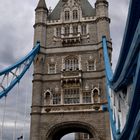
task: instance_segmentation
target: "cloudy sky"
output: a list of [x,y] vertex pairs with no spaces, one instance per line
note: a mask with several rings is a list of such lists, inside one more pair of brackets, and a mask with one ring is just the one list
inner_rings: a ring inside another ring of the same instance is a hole
[[[19,59],[26,55],[32,48],[33,40],[33,34],[34,14],[34,10],[39,0],[0,0],[0,70],[14,63]],[[31,102],[31,78],[32,70],[31,68],[22,81],[21,81],[19,86],[20,88],[18,92],[18,86],[16,86],[8,97],[7,102],[5,122],[3,132],[3,140],[10,140],[14,133],[16,133],[16,137],[20,136],[24,131],[26,135],[25,139],[28,140],[29,138],[29,125],[30,119],[29,115]],[[111,36],[113,44],[113,56],[112,60],[114,69],[117,61],[124,31],[128,7],[129,0],[109,0],[109,12],[111,20]],[[53,8],[59,0],[46,0],[47,6]],[[3,111],[4,99],[0,100],[0,123],[1,125]],[[15,127],[16,107],[15,102],[16,96],[18,99],[18,106],[17,110],[18,110],[16,122],[18,130],[14,131]],[[25,115],[25,102],[27,101],[27,115]],[[94,7],[95,0],[89,0]],[[28,94],[28,101],[26,98],[26,94]],[[16,95],[19,93],[20,95],[19,97]],[[27,79],[28,76],[28,81]]]

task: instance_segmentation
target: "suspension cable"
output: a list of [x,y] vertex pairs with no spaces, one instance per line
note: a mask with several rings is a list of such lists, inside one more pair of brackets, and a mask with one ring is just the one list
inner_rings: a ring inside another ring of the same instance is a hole
[[26,86],[26,92],[25,90],[26,93],[25,94],[26,98],[25,96],[25,101],[24,114],[24,121],[22,133],[23,135],[23,140],[25,140],[25,134],[26,120],[27,114],[27,110],[28,96],[27,88]]
[[16,98],[16,106],[15,119],[14,125],[13,136],[13,140],[17,139],[16,138],[17,125],[18,117],[18,106],[19,92],[19,82],[18,84]]
[[[28,91],[27,93],[28,90],[26,85],[25,92],[25,102],[24,109],[23,122],[24,120],[23,125],[21,130],[21,134],[19,138],[23,139],[24,140],[25,140],[25,131],[26,123],[27,115],[27,111],[28,97]],[[28,69],[27,73],[29,71]]]
[[5,96],[5,98],[3,110],[3,114],[2,121],[1,134],[1,140],[3,140],[3,136],[4,128],[5,121],[6,111],[7,100],[7,96]]

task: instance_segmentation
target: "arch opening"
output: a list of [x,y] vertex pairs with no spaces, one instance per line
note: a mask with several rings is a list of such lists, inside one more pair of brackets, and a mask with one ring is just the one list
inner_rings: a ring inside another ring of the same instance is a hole
[[92,138],[91,137],[88,133],[76,132],[74,133],[70,133],[65,135],[60,139],[63,140],[86,140],[84,139],[88,140],[91,140]]
[[63,123],[57,124],[50,129],[50,130],[46,136],[46,140],[62,140],[63,136],[64,136],[71,133],[82,134],[87,134],[90,139],[91,137],[91,139],[95,137],[97,137],[99,139],[98,135],[95,129],[89,124],[88,124],[81,122],[65,122]]
[[63,140],[69,140],[67,139],[71,140],[75,140],[75,133],[70,133],[65,135],[60,139]]

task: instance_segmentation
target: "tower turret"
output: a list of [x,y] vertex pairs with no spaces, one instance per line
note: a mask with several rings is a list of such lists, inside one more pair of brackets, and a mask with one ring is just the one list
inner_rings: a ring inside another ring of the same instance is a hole
[[41,46],[45,47],[46,45],[46,37],[47,27],[47,23],[48,11],[45,0],[39,0],[38,4],[35,10],[35,23],[34,27],[35,31],[34,36],[34,43],[36,43],[36,41],[40,41],[41,45]]
[[103,34],[104,35],[106,36],[108,41],[110,41],[110,31],[109,29],[110,19],[108,15],[108,4],[107,0],[96,0],[95,6],[96,8],[97,26],[98,34],[98,41],[100,42],[102,38]]
[[[42,91],[42,71],[43,67],[44,55],[40,53],[36,58],[34,62],[34,66],[33,83],[33,88],[32,93],[33,91],[32,98],[32,108],[31,119],[31,123],[30,140],[39,140],[40,138],[39,124],[40,120],[41,108],[42,103],[41,98],[44,91]],[[46,47],[46,42],[47,26],[47,22],[48,10],[46,5],[45,0],[39,0],[39,2],[35,10],[35,16],[34,33],[34,43],[35,45],[37,41],[41,41],[40,42],[41,47]]]
[[[110,57],[110,61],[111,61],[112,55],[112,45],[110,35],[110,26],[109,28],[110,23],[110,19],[108,13],[108,8],[109,4],[108,4],[107,0],[96,0],[95,7],[96,11],[97,31],[97,36],[99,45],[98,46],[102,48],[102,42],[101,44],[102,38],[102,36],[106,36],[108,43],[108,52]],[[102,56],[101,62],[100,62],[103,69],[104,69],[104,60]],[[102,49],[99,52],[101,57],[102,55],[103,57],[103,51]]]

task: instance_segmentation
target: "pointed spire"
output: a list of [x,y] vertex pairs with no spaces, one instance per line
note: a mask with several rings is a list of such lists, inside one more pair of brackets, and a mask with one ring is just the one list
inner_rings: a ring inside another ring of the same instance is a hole
[[38,4],[35,10],[42,8],[42,9],[47,10],[48,10],[46,4],[45,0],[39,0]]

